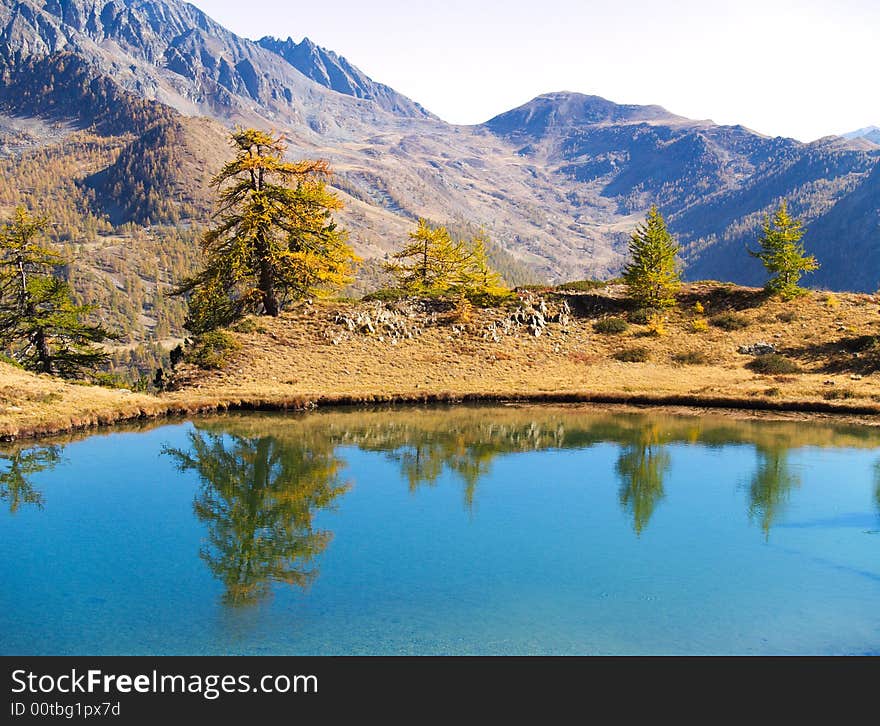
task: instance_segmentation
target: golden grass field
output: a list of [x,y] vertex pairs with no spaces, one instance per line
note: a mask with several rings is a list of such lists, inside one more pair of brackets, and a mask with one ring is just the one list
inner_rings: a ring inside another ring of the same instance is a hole
[[[53,433],[126,420],[231,408],[299,408],[337,404],[413,401],[508,400],[584,401],[767,411],[849,416],[873,424],[880,409],[880,374],[873,373],[876,352],[863,352],[866,336],[880,335],[880,300],[870,295],[811,292],[791,302],[765,298],[760,290],[715,283],[686,285],[675,308],[665,314],[659,331],[634,323],[623,333],[599,333],[593,327],[600,318],[627,316],[624,290],[618,286],[567,296],[572,312],[567,327],[550,322],[538,338],[521,326],[495,340],[486,330],[511,315],[511,309],[439,310],[414,338],[393,339],[379,331],[372,334],[350,331],[335,318],[374,310],[375,304],[340,301],[303,304],[277,318],[260,318],[232,333],[241,346],[221,369],[205,371],[184,363],[176,372],[176,390],[150,395],[58,381],[0,364],[0,435],[7,439]],[[767,341],[802,370],[785,375],[756,373],[745,366],[754,356],[738,353],[738,346]],[[729,312],[742,327],[731,331],[701,322]],[[623,349],[645,348],[646,362],[624,362],[613,357]],[[544,295],[553,306],[554,294]]]

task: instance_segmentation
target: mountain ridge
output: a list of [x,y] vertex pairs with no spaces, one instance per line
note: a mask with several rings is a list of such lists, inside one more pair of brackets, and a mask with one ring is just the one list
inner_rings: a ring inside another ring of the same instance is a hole
[[[784,197],[811,228],[805,241],[825,264],[810,282],[843,288],[855,263],[849,249],[860,249],[858,285],[867,290],[880,284],[879,210],[872,206],[880,154],[867,141],[832,139],[803,144],[792,139],[762,136],[740,125],[726,126],[681,117],[659,106],[628,105],[574,92],[547,93],[476,126],[448,125],[393,89],[370,79],[342,56],[308,41],[246,40],[223,28],[196,7],[176,0],[47,0],[0,0],[0,97],[5,113],[72,118],[83,124],[105,123],[104,133],[132,134],[143,139],[113,171],[111,185],[89,172],[96,205],[120,223],[155,218],[160,205],[121,205],[112,197],[123,176],[152,173],[139,160],[147,143],[170,144],[181,134],[219,136],[219,128],[185,122],[185,117],[207,116],[225,127],[238,123],[274,128],[288,137],[292,155],[328,157],[337,173],[335,182],[348,202],[343,218],[361,255],[378,259],[401,243],[414,217],[425,216],[441,223],[483,225],[503,250],[548,279],[611,276],[621,269],[630,231],[651,203],[658,203],[682,243],[690,279],[707,275],[754,284],[759,271],[741,249],[744,240],[756,237],[762,216]],[[149,103],[170,108],[184,117],[173,133],[146,129]],[[158,175],[170,190],[185,184],[169,153],[157,151],[152,160],[165,165]],[[854,218],[848,226],[858,238],[840,243],[832,223],[845,208]],[[205,164],[215,163],[195,136],[185,147]],[[61,85],[41,96],[48,68]],[[68,78],[56,72],[61,54],[76,72]],[[105,119],[90,111],[96,102]],[[120,110],[110,126],[114,106]]]
[[280,56],[307,77],[321,85],[343,94],[372,100],[386,110],[397,115],[415,118],[437,118],[419,104],[404,96],[388,86],[374,81],[343,57],[314,43],[306,36],[298,45],[289,36],[285,41],[269,36],[264,36],[257,41],[258,45]]
[[876,145],[880,146],[880,127],[871,125],[873,126],[864,127],[854,131],[842,134],[841,137],[850,140],[856,140],[861,139],[866,140]]

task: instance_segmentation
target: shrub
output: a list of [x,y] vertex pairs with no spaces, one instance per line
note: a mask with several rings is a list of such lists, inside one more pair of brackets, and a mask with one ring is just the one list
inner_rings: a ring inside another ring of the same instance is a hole
[[849,389],[830,389],[822,392],[823,398],[826,400],[838,400],[855,398],[856,396],[855,392]]
[[265,327],[252,317],[247,317],[233,324],[230,328],[236,332],[248,334],[248,333],[261,332],[265,332]]
[[105,388],[114,389],[130,389],[131,383],[118,374],[107,372],[99,372],[92,375],[92,380],[94,384]]
[[608,317],[594,323],[593,327],[596,332],[604,334],[620,334],[626,332],[629,328],[629,324],[621,318],[615,317]]
[[709,321],[712,326],[720,328],[727,331],[732,331],[745,328],[750,325],[750,321],[744,316],[740,314],[732,312],[725,312],[712,317]]
[[673,361],[681,365],[705,365],[711,361],[705,352],[698,350],[691,350],[673,355]]
[[835,309],[839,307],[840,302],[837,296],[832,293],[829,293],[824,296],[823,301],[827,307],[831,309]]
[[701,302],[697,301],[694,305],[694,312],[700,315],[701,315],[705,312],[705,308]]
[[746,366],[757,373],[769,375],[798,373],[802,370],[795,362],[779,354],[772,353],[756,357]]
[[233,353],[240,349],[241,345],[230,333],[222,330],[216,330],[205,333],[198,338],[195,348],[187,356],[187,361],[203,369],[219,369],[225,366],[231,358]]
[[691,326],[692,332],[698,333],[709,332],[709,325],[708,321],[704,318],[697,318],[692,321]]
[[633,363],[647,362],[650,358],[650,352],[647,348],[639,346],[623,349],[614,353],[613,357],[619,361]]
[[655,314],[650,317],[647,324],[648,326],[648,334],[657,337],[665,336],[668,332],[666,327],[664,318],[662,316]]
[[455,300],[455,305],[451,313],[451,319],[454,323],[461,324],[467,324],[471,322],[473,317],[473,306],[470,300],[466,296],[462,295]]
[[475,306],[481,308],[495,308],[500,307],[516,299],[516,295],[512,291],[501,288],[496,288],[491,290],[472,293],[467,295],[468,300]]
[[651,310],[644,308],[638,308],[629,312],[628,315],[629,322],[641,325],[647,325],[653,313]]

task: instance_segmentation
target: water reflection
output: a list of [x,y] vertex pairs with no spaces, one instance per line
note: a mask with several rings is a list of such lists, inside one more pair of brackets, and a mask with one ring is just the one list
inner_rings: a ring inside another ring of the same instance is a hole
[[672,465],[669,453],[662,444],[663,430],[654,423],[637,432],[636,440],[623,448],[616,464],[616,471],[620,480],[619,499],[622,509],[630,515],[635,533],[639,536],[648,524],[658,503],[664,496],[664,477]]
[[24,505],[30,505],[42,509],[44,502],[43,494],[34,487],[31,477],[36,474],[54,468],[62,459],[62,447],[58,445],[28,447],[10,447],[0,453],[0,466],[4,467],[0,475],[0,501],[7,502],[11,513],[15,513]]
[[[731,481],[747,482],[742,513],[768,538],[802,480],[790,462],[791,452],[804,447],[876,448],[880,443],[880,431],[865,427],[669,416],[658,414],[596,412],[577,407],[551,406],[320,412],[303,415],[229,415],[197,419],[185,445],[164,450],[181,472],[194,472],[199,482],[192,509],[207,531],[200,556],[224,589],[223,602],[235,606],[256,603],[269,595],[274,582],[305,587],[318,576],[319,560],[333,534],[314,525],[316,513],[334,506],[349,487],[342,479],[346,447],[380,454],[396,466],[402,483],[415,493],[423,486],[437,486],[448,477],[461,488],[464,505],[470,511],[478,501],[480,484],[489,477],[497,458],[503,455],[589,448],[599,444],[617,446],[612,472],[584,471],[584,475],[616,483],[616,501],[629,529],[641,537],[666,495],[674,456],[686,457],[688,445],[714,450],[733,445],[743,452],[754,451],[754,461],[746,455],[734,459],[743,470],[730,472]],[[7,447],[0,455],[6,465],[0,476],[0,496],[13,513],[26,504],[42,507],[43,495],[32,485],[32,476],[56,465],[61,459],[61,446]],[[875,467],[874,503],[880,515],[880,460]],[[553,482],[541,482],[551,497]]]
[[788,449],[778,445],[764,445],[758,444],[756,448],[757,469],[749,485],[749,516],[753,521],[757,520],[765,536],[769,540],[771,527],[780,517],[784,511],[792,490],[801,484],[800,476],[792,470],[789,462]]
[[347,488],[340,480],[341,460],[335,456],[333,444],[310,441],[299,444],[289,439],[282,441],[272,436],[252,436],[196,431],[190,434],[189,450],[168,448],[164,451],[174,459],[180,471],[196,471],[200,480],[200,488],[194,503],[195,514],[208,528],[207,542],[199,554],[225,589],[223,601],[231,605],[253,604],[268,595],[273,581],[305,587],[318,575],[313,561],[327,548],[332,533],[314,528],[313,517],[316,512],[329,507]]
[[875,463],[874,470],[874,501],[877,517],[880,518],[880,459]]

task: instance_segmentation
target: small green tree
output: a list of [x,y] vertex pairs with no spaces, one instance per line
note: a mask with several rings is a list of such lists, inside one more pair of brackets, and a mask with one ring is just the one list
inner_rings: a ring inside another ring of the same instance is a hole
[[290,162],[282,160],[286,146],[281,138],[253,129],[238,129],[231,135],[235,155],[212,181],[219,193],[219,208],[215,216],[218,224],[206,232],[201,243],[207,261],[200,273],[182,283],[175,292],[190,294],[190,313],[187,325],[192,332],[202,332],[230,322],[249,312],[277,316],[288,300],[314,295],[325,289],[346,284],[357,258],[346,242],[347,235],[333,221],[332,213],[342,208],[342,201],[325,186],[331,170],[325,160]]
[[750,255],[760,259],[771,277],[765,286],[770,293],[779,294],[784,300],[793,298],[804,292],[798,285],[803,274],[818,269],[819,265],[815,257],[811,255],[807,255],[801,240],[805,232],[802,222],[789,214],[786,201],[783,200],[773,216],[765,215],[761,236],[758,240],[760,251],[749,250]]
[[385,265],[385,269],[394,275],[400,287],[408,291],[419,294],[448,292],[459,284],[465,256],[464,244],[454,240],[444,226],[433,226],[424,219],[419,219],[416,229],[409,234],[409,243],[391,256],[393,261]]
[[677,257],[680,248],[674,237],[668,231],[664,220],[656,205],[651,207],[645,222],[640,223],[632,235],[629,247],[630,261],[624,268],[624,279],[629,289],[629,296],[641,306],[656,309],[675,305],[675,296],[681,285]]
[[108,361],[110,356],[95,345],[113,337],[103,326],[87,324],[83,319],[94,308],[75,304],[69,285],[55,275],[67,263],[56,251],[39,242],[38,237],[46,230],[47,220],[42,217],[32,217],[22,206],[15,210],[12,222],[0,228],[0,341],[23,366],[31,370],[70,377],[75,377]]

